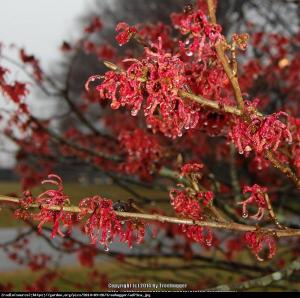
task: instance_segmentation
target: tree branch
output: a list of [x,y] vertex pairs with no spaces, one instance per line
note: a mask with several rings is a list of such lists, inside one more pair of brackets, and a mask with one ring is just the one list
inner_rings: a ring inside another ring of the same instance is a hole
[[[164,216],[159,214],[149,214],[141,213],[125,212],[115,211],[115,213],[118,217],[132,219],[138,219],[150,221],[154,221],[164,223],[169,223],[189,225],[193,225],[212,228],[235,231],[244,232],[252,232],[257,230],[257,226],[253,226],[231,222],[214,222],[208,221],[196,220],[185,218],[180,218],[168,216]],[[289,237],[300,236],[300,229],[290,229],[288,228],[283,230],[276,228],[260,228],[260,232],[263,233],[272,234],[279,238],[285,237]],[[62,211],[75,213],[79,213],[84,211],[77,206],[53,206],[34,204],[30,204],[28,208],[44,208],[49,210],[58,211]],[[0,202],[9,203],[20,204],[21,200],[17,198],[6,196],[0,196]],[[94,212],[94,210],[85,210],[90,214]]]

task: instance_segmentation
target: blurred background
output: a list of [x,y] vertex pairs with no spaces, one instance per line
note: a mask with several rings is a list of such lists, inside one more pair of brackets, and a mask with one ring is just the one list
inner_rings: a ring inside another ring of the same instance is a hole
[[[86,43],[81,47],[75,47],[76,42],[82,38],[84,29],[93,17],[98,16],[103,24],[103,29],[92,36],[92,41],[97,44],[110,44],[121,52],[125,50],[118,47],[115,41],[115,25],[122,20],[130,24],[160,22],[170,23],[170,12],[178,12],[192,2],[183,0],[151,0],[147,1],[135,0],[72,0],[50,1],[51,0],[22,0],[1,1],[0,34],[1,49],[0,64],[11,69],[13,79],[29,81],[30,94],[29,101],[31,110],[45,120],[52,115],[61,114],[62,118],[57,120],[56,127],[58,131],[63,127],[80,126],[74,113],[69,112],[68,104],[58,96],[51,96],[36,86],[28,77],[18,63],[18,48],[23,48],[38,60],[43,71],[54,80],[56,86],[61,86],[63,81],[68,80],[70,98],[77,106],[82,103],[84,84],[90,75],[101,73],[105,70],[103,61],[110,53],[98,54]],[[148,232],[146,244],[129,250],[126,245],[113,244],[108,252],[101,248],[97,251],[85,246],[80,251],[67,248],[68,243],[59,239],[49,240],[49,230],[41,237],[34,237],[29,241],[30,237],[36,234],[32,228],[25,227],[10,216],[8,211],[2,210],[0,214],[0,237],[2,245],[0,249],[0,283],[4,286],[19,290],[24,289],[43,289],[47,283],[53,279],[53,288],[62,290],[105,289],[108,282],[121,282],[136,281],[140,282],[159,281],[188,284],[189,289],[212,286],[220,279],[229,282],[236,280],[234,262],[221,262],[219,271],[209,267],[221,252],[202,251],[197,245],[186,248],[180,257],[169,254],[171,248],[182,245],[182,241],[168,236],[168,230],[160,234],[153,240]],[[218,19],[227,35],[237,32],[246,32],[250,24],[255,24],[256,30],[283,34],[288,37],[298,33],[300,10],[298,1],[281,0],[271,1],[247,0],[219,0]],[[121,187],[113,184],[111,177],[97,171],[86,165],[79,168],[71,164],[57,165],[56,169],[66,181],[66,192],[76,201],[83,197],[98,194],[115,199],[130,199],[133,195]],[[20,148],[2,134],[0,140],[0,194],[20,194],[21,190],[17,168]],[[158,202],[167,196],[167,191],[140,186],[134,186],[134,191],[141,195],[157,199]],[[256,265],[246,265],[241,270],[245,276],[255,276]],[[0,108],[4,110],[14,109],[9,102],[0,94]],[[75,231],[74,237],[78,243],[88,242],[80,233]],[[89,116],[92,121],[100,115],[91,110]],[[250,50],[243,59],[257,55]],[[273,102],[278,103],[280,95],[275,92]],[[59,272],[59,278],[54,279],[50,271]],[[157,252],[162,252],[169,257],[162,260]],[[76,48],[74,53],[68,54],[68,46]],[[46,87],[51,91],[55,91],[49,80]],[[143,259],[142,255],[148,255],[147,261]],[[16,253],[21,246],[23,253]],[[270,272],[262,267],[261,272]],[[45,267],[53,269],[44,272]],[[36,194],[42,189],[36,188]],[[174,269],[171,265],[179,265]],[[190,262],[185,267],[184,262]],[[226,233],[220,237],[227,237]],[[246,258],[250,256],[240,256]]]

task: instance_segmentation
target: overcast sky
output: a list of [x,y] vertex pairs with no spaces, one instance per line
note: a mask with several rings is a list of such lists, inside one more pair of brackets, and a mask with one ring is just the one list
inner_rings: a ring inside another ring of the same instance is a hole
[[[78,25],[78,19],[88,7],[91,7],[95,0],[0,0],[1,7],[0,18],[0,42],[6,46],[13,44],[25,48],[28,54],[34,54],[40,61],[42,66],[46,71],[49,70],[52,63],[58,60],[61,54],[59,48],[63,40],[71,40],[79,37],[83,30]],[[10,153],[4,152],[12,150],[12,146],[0,137],[0,167],[11,167],[14,163],[14,156]],[[0,96],[0,107],[6,107],[7,103],[4,98]],[[20,71],[17,69],[13,76],[20,79]],[[13,70],[13,66],[9,65],[9,68]]]
[[93,3],[93,0],[0,0],[1,5],[0,22],[0,41],[7,45],[13,43],[25,47],[28,53],[34,53],[40,60],[43,67],[47,67],[59,53],[58,49],[63,39],[76,38],[78,34],[74,28],[78,28],[76,21],[83,11]]

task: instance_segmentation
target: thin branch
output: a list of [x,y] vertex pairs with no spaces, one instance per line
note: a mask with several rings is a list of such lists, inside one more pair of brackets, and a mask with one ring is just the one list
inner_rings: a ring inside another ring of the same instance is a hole
[[40,121],[36,118],[32,116],[29,118],[35,123],[39,126],[38,127],[47,132],[52,138],[61,143],[69,146],[74,149],[90,154],[90,155],[114,161],[120,161],[121,159],[120,157],[108,154],[104,152],[92,150],[92,149],[85,147],[71,141],[70,141],[51,130],[42,125]]
[[295,271],[299,271],[300,269],[300,259],[298,258],[292,262],[285,268],[282,270],[280,270],[268,275],[243,282],[238,284],[225,285],[221,285],[214,288],[209,289],[209,291],[223,291],[242,290],[246,290],[252,288],[261,287],[265,287],[271,285],[272,283],[280,281],[286,279],[292,275]]
[[[235,96],[239,108],[243,115],[244,109],[244,102],[236,73],[232,70],[230,65],[229,60],[225,53],[226,47],[226,40],[221,40],[216,43],[215,47],[217,52],[218,57],[223,66],[225,72],[227,76],[231,83]],[[290,167],[283,165],[275,156],[272,151],[266,149],[266,156],[270,161],[274,167],[278,169],[292,180],[300,190],[300,180]],[[215,5],[214,0],[207,0],[208,7],[210,19],[213,25],[217,23],[216,18],[215,9]],[[254,110],[254,112],[259,116],[258,111]],[[250,117],[245,117],[248,122]]]
[[283,229],[281,228],[285,228],[278,222],[278,220],[276,216],[273,208],[269,198],[268,194],[265,193],[264,196],[267,207],[269,214],[269,215],[271,219],[277,227]]
[[[125,212],[115,211],[115,213],[118,217],[125,218],[138,219],[150,221],[154,221],[164,223],[169,223],[189,225],[193,225],[212,228],[228,230],[243,232],[253,232],[257,230],[257,226],[253,226],[247,225],[231,222],[215,222],[198,220],[194,220],[186,218],[180,218],[168,216],[164,216],[159,214],[147,214],[141,213]],[[276,228],[260,228],[260,232],[275,235],[279,238],[284,237],[289,237],[300,236],[300,229],[290,229],[288,228],[284,230]],[[62,206],[54,205],[54,206],[34,204],[30,204],[29,207],[32,208],[44,208],[49,210],[58,211],[62,211],[75,213],[79,213],[84,210],[76,206]],[[9,203],[20,204],[20,199],[14,197],[4,196],[0,195],[0,202]],[[94,210],[85,210],[90,214],[94,212]]]
[[178,94],[182,97],[187,98],[196,102],[203,106],[204,106],[220,111],[237,115],[237,116],[241,116],[243,114],[242,113],[238,108],[231,106],[227,105],[223,105],[215,101],[210,100],[203,97],[199,95],[197,95],[184,91],[180,90]]

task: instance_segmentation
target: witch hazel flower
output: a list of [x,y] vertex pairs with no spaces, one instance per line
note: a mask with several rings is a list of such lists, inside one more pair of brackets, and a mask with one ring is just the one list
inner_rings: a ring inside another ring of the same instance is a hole
[[288,118],[288,115],[284,112],[280,111],[264,117],[257,115],[256,113],[250,112],[250,119],[246,120],[240,117],[236,118],[233,126],[229,135],[236,146],[240,154],[249,154],[249,152],[253,150],[258,153],[262,153],[266,150],[276,151],[282,142],[292,143],[292,137],[291,133],[289,129],[289,123],[285,124],[285,123],[281,121],[281,117]]
[[171,204],[174,209],[174,211],[184,217],[188,218],[197,219],[201,219],[202,215],[202,209],[200,205],[198,200],[196,199],[191,198],[184,190],[178,190],[175,189],[171,190],[170,195]]
[[250,193],[250,195],[247,199],[243,201],[238,203],[238,205],[242,205],[242,217],[247,219],[248,215],[248,210],[247,212],[248,205],[253,205],[257,206],[258,209],[256,214],[252,215],[251,218],[258,220],[262,219],[265,213],[267,206],[265,198],[265,195],[267,191],[267,188],[255,184],[252,186],[244,186],[243,191],[243,195]]
[[135,223],[129,220],[121,220],[117,215],[113,207],[113,202],[100,196],[96,196],[92,197],[86,198],[80,202],[79,207],[82,211],[80,216],[82,217],[90,214],[89,217],[83,227],[84,233],[88,235],[92,244],[96,245],[98,243],[104,246],[104,250],[108,251],[110,243],[118,236],[121,242],[127,242],[128,246],[132,247],[133,242],[140,243],[143,241],[145,233],[145,225],[141,222],[137,222]]
[[116,39],[120,46],[124,45],[125,44],[137,33],[137,29],[135,27],[131,26],[124,22],[120,22],[116,27],[116,31],[119,32],[116,37]]
[[142,129],[137,129],[134,131],[130,131],[124,130],[120,133],[119,138],[120,143],[125,150],[127,154],[126,159],[127,160],[120,165],[121,170],[122,170],[129,174],[139,174],[141,178],[147,179],[151,179],[151,174],[157,171],[160,167],[161,162],[163,155],[163,150],[158,141],[156,137],[145,133]]
[[84,232],[90,237],[92,245],[98,242],[103,245],[107,248],[110,242],[114,239],[116,235],[120,234],[122,228],[121,223],[118,219],[113,209],[113,201],[105,199],[99,196],[92,196],[94,197],[85,198],[80,202],[79,207],[82,211],[81,216],[85,216],[88,212],[92,212],[90,216],[87,220],[84,226]]
[[204,46],[207,44],[211,47],[219,40],[222,38],[221,32],[222,30],[221,26],[217,24],[212,24],[208,21],[206,16],[204,12],[200,9],[195,8],[188,12],[178,13],[173,13],[171,16],[172,22],[175,28],[179,29],[181,34],[185,36],[186,38],[184,42],[179,42],[180,48],[185,48],[185,52],[187,56],[191,56],[195,55],[199,58],[201,58]]
[[[57,187],[57,189],[50,189],[46,191],[39,195],[36,201],[40,206],[40,212],[33,215],[33,219],[41,221],[38,226],[39,231],[41,231],[43,225],[47,222],[53,223],[51,238],[55,237],[57,233],[58,234],[63,237],[65,236],[60,227],[60,221],[66,228],[67,226],[69,233],[75,220],[74,216],[71,212],[67,212],[63,211],[63,207],[70,204],[69,197],[64,193],[64,189],[62,184],[62,180],[59,176],[54,174],[50,174],[47,179],[42,181],[42,184],[49,184],[53,185]],[[51,207],[60,207],[60,210],[51,210]]]
[[[213,196],[211,192],[198,193],[197,198],[193,198],[184,190],[180,190],[174,189],[170,191],[170,196],[171,204],[175,212],[184,218],[188,218],[196,220],[203,220],[203,213],[204,209],[208,204],[212,200]],[[179,226],[181,229],[189,239],[206,246],[211,246],[212,241],[213,237],[212,232],[210,228],[194,225],[189,225],[183,224]],[[202,201],[203,208],[199,203]]]
[[[158,44],[153,44],[150,49],[145,47],[145,58],[140,60],[134,59],[127,59],[122,62],[130,66],[124,72],[117,69],[114,71],[109,71],[105,73],[102,83],[96,87],[101,99],[107,99],[111,100],[111,107],[115,109],[125,106],[131,109],[131,113],[134,117],[142,108],[146,119],[147,126],[155,132],[159,131],[168,137],[175,138],[182,135],[183,131],[194,127],[198,124],[200,106],[192,101],[185,102],[179,95],[179,90],[187,83],[187,79],[185,75],[185,64],[178,56],[167,53],[163,50],[161,38],[159,38]],[[85,87],[89,88],[88,83]],[[92,81],[89,78],[88,82]]]
[[181,168],[181,176],[185,176],[191,174],[196,174],[201,173],[202,170],[204,166],[202,163],[186,163],[188,164],[184,164]]
[[268,251],[267,259],[272,259],[273,257],[276,253],[276,242],[273,235],[267,234],[263,234],[258,231],[253,231],[255,232],[247,232],[244,237],[245,242],[254,254],[256,257],[258,261],[262,261],[266,260],[259,255],[263,251],[264,247],[267,247],[269,252]]

